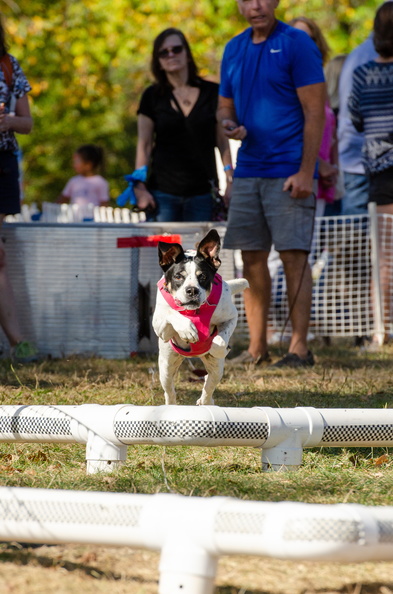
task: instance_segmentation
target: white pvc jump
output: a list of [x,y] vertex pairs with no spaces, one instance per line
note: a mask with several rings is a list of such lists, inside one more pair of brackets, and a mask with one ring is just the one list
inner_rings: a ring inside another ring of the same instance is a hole
[[393,446],[393,409],[318,409],[307,407],[274,409],[269,407],[239,408],[229,408],[214,406],[178,406],[174,405],[150,406],[117,405],[111,406],[87,404],[78,406],[23,406],[5,405],[0,407],[0,442],[41,442],[86,443],[87,472],[110,471],[117,467],[127,457],[127,446],[139,444],[213,446],[245,446],[262,448],[262,470],[293,470],[301,466],[303,449],[310,447],[386,447]]
[[255,555],[286,560],[344,562],[385,561],[393,560],[393,507],[369,507],[352,504],[327,505],[286,502],[274,503],[237,500],[223,497],[200,498],[169,494],[148,495],[50,490],[1,487],[0,492],[0,540],[55,544],[78,543],[144,548],[161,552],[160,565],[159,594],[212,594],[218,561],[221,555]]

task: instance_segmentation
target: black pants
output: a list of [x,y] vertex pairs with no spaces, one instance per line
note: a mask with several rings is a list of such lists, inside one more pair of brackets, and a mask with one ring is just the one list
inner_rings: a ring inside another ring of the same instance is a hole
[[371,175],[369,179],[370,180],[369,191],[369,202],[375,202],[379,206],[391,204],[393,203],[393,167],[386,169],[379,173]]

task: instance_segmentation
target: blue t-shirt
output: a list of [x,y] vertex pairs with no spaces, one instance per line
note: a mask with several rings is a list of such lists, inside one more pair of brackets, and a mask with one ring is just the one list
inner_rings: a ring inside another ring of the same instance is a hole
[[276,27],[266,41],[258,44],[252,44],[252,28],[248,29],[230,41],[225,48],[221,70],[220,96],[234,99],[238,122],[246,127],[247,135],[239,149],[235,177],[287,177],[298,172],[302,157],[304,117],[296,89],[303,86],[324,82],[321,54],[314,41],[305,33],[278,21]]

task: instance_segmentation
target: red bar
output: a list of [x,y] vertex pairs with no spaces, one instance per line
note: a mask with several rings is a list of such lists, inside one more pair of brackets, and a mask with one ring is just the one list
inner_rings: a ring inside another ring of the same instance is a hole
[[182,240],[180,235],[173,234],[175,235],[162,235],[142,236],[138,236],[126,238],[117,238],[117,248],[128,248],[151,247],[156,247],[160,241],[170,243],[181,243]]

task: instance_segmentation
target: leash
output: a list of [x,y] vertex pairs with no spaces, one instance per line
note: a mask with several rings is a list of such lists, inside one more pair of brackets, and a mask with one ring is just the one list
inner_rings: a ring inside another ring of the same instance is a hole
[[[315,225],[315,216],[314,214],[312,225],[312,230],[309,248],[308,254],[305,255],[305,259],[299,283],[295,296],[291,305],[286,319],[280,335],[279,347],[281,356],[283,353],[283,340],[285,331],[292,314],[294,308],[296,304],[300,291],[303,282],[305,271],[307,267],[308,262],[308,258],[311,251],[314,233]],[[316,211],[316,195],[313,191],[312,195],[313,197],[313,207],[309,207],[315,211]]]

